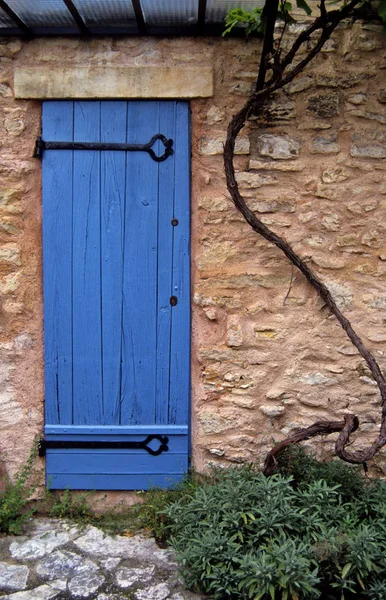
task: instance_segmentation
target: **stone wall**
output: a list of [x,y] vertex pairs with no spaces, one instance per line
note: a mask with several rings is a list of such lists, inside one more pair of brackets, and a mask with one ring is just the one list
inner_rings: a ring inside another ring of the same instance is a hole
[[[24,41],[4,39],[0,42],[0,102],[3,133],[0,148],[0,274],[1,309],[0,334],[0,451],[11,475],[26,458],[35,436],[43,431],[43,355],[40,162],[31,157],[36,136],[40,133],[40,101],[15,100],[13,91],[14,71],[20,67],[94,67],[154,65],[214,67],[215,89],[213,98],[192,100],[192,271],[193,275],[192,386],[193,460],[199,470],[209,462],[232,463],[253,459],[296,426],[310,424],[315,418],[340,416],[347,411],[356,411],[363,420],[361,439],[373,438],[379,419],[379,396],[364,364],[337,325],[299,273],[293,271],[281,253],[252,232],[233,207],[225,187],[221,156],[227,121],[242,104],[255,81],[260,45],[255,41],[212,39],[105,38],[87,40],[61,38]],[[268,105],[263,124],[252,120],[238,141],[236,162],[241,189],[263,221],[287,239],[312,264],[383,366],[386,337],[386,293],[385,198],[386,116],[383,109],[386,97],[384,41],[377,27],[356,25],[341,29],[311,67]]]
[[[266,449],[295,429],[322,418],[340,419],[348,412],[355,412],[362,420],[359,446],[374,438],[379,426],[379,394],[366,366],[337,323],[302,276],[277,249],[256,235],[235,211],[224,188],[220,155],[216,156],[228,116],[227,97],[207,112],[207,122],[214,123],[210,138],[201,148],[203,166],[195,225],[197,233],[195,285],[196,323],[195,334],[196,381],[201,374],[201,386],[194,391],[200,461],[230,464],[261,457]],[[342,309],[381,364],[385,368],[386,316],[386,179],[385,44],[376,25],[342,27],[311,66],[271,102],[259,122],[251,120],[240,151],[238,180],[242,193],[266,225],[285,238],[325,282]],[[244,93],[257,74],[253,61],[227,76],[233,95]],[[324,442],[330,450],[331,439]]]

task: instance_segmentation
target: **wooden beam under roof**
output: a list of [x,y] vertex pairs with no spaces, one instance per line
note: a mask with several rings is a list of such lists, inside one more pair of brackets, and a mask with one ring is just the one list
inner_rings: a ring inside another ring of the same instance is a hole
[[147,26],[144,17],[140,0],[132,0],[132,3],[137,23],[138,29],[140,34],[146,34],[147,30]]
[[18,16],[5,0],[0,0],[0,6],[4,11],[25,34],[29,35],[31,34],[31,30],[28,26],[22,19],[22,18]]
[[198,7],[198,17],[197,24],[199,28],[203,28],[205,25],[206,20],[206,16],[207,0],[199,0]]
[[79,29],[83,34],[88,35],[90,32],[86,24],[72,0],[63,0],[63,1]]

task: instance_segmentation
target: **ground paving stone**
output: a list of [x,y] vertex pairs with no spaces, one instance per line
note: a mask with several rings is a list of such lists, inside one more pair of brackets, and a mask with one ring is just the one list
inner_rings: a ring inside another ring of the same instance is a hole
[[29,574],[29,568],[26,566],[20,566],[9,564],[4,562],[0,562],[0,587],[7,589],[11,589],[22,590],[26,587]]
[[0,600],[80,600],[84,598],[91,600],[165,600],[198,600],[202,597],[185,590],[178,578],[177,566],[172,552],[158,547],[154,539],[139,535],[131,537],[107,535],[96,527],[89,526],[82,528],[60,519],[31,519],[22,537],[7,536],[0,539]]
[[90,573],[95,573],[98,569],[98,565],[81,555],[65,550],[54,552],[37,563],[36,570],[37,574],[48,579],[55,579],[78,575],[85,572]]
[[138,590],[134,595],[135,600],[165,600],[170,597],[170,590],[166,583],[160,583],[156,585],[146,588],[142,590]]
[[52,531],[45,531],[35,538],[27,541],[23,543],[15,542],[10,545],[10,552],[13,558],[20,559],[35,559],[40,558],[50,553],[56,548],[69,542],[70,538],[68,534],[64,532],[58,532],[50,530]]
[[140,568],[129,568],[125,567],[120,569],[116,572],[116,581],[118,586],[123,589],[130,588],[139,583],[147,583],[154,577],[155,566],[150,567]]
[[59,591],[53,590],[51,586],[46,585],[42,585],[38,587],[31,590],[18,592],[5,596],[6,600],[53,600],[59,595]]
[[102,585],[105,581],[105,576],[93,573],[89,573],[85,572],[76,576],[70,581],[68,586],[69,590],[73,595],[78,596],[82,598],[88,598],[98,590]]

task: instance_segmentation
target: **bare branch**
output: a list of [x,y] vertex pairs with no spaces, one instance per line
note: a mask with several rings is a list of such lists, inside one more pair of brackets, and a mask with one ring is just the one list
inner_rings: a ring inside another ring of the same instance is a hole
[[264,86],[267,68],[267,62],[269,55],[273,53],[274,45],[274,31],[278,10],[279,0],[266,0],[262,15],[262,17],[265,21],[265,30],[263,47],[260,62],[260,66],[256,86],[256,90],[261,90]]
[[[361,0],[352,0],[339,11],[323,12],[309,27],[298,36],[291,49],[280,63],[282,71],[293,62],[297,52],[304,42],[317,30],[322,30],[318,41],[302,61],[281,79],[273,77],[267,84],[258,79],[257,90],[249,99],[241,110],[234,116],[229,124],[224,149],[224,165],[228,189],[235,206],[242,214],[254,231],[276,246],[285,254],[292,264],[300,270],[336,318],[351,341],[367,364],[379,389],[383,405],[381,427],[377,438],[374,443],[363,451],[350,452],[346,449],[350,442],[350,434],[358,428],[358,418],[352,415],[348,416],[344,422],[323,424],[324,431],[331,426],[339,435],[336,444],[336,453],[345,461],[355,463],[365,463],[374,456],[379,449],[386,445],[386,381],[373,354],[367,349],[347,318],[341,312],[327,287],[319,278],[309,265],[298,255],[286,241],[268,228],[249,207],[240,193],[236,179],[233,161],[235,141],[245,124],[246,119],[252,114],[257,115],[262,112],[265,100],[276,91],[294,79],[319,52],[332,33],[343,19],[354,14],[354,9]],[[321,434],[321,424],[319,422],[302,432],[307,436],[296,440],[307,439]],[[294,442],[295,438],[292,436],[283,442],[284,446]],[[267,57],[263,50],[261,66]],[[275,452],[270,458],[274,459]]]
[[267,455],[264,464],[263,473],[268,476],[274,473],[277,467],[277,462],[276,457],[280,455],[288,446],[322,435],[328,435],[346,430],[350,430],[350,433],[354,431],[358,428],[359,424],[357,417],[347,415],[344,420],[335,422],[331,421],[319,421],[307,428],[301,429],[291,436],[283,440],[272,449]]

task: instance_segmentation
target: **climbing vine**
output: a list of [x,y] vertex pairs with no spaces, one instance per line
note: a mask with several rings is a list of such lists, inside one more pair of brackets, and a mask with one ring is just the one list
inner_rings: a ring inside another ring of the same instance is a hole
[[[319,14],[297,37],[288,51],[283,53],[283,40],[287,26],[294,20],[291,14],[291,4],[282,0],[266,0],[264,8],[258,8],[251,12],[235,9],[228,14],[226,21],[226,33],[239,23],[245,26],[247,35],[255,31],[263,34],[263,46],[255,89],[242,108],[232,118],[228,126],[224,152],[224,165],[228,190],[234,204],[254,231],[281,250],[294,266],[299,269],[335,317],[366,363],[378,387],[381,398],[381,425],[376,440],[364,450],[348,450],[351,435],[359,426],[359,418],[353,414],[346,415],[342,421],[319,421],[287,438],[269,452],[266,458],[264,471],[266,475],[272,474],[276,466],[276,457],[286,446],[317,436],[339,432],[335,447],[336,454],[346,462],[365,465],[386,443],[386,381],[374,356],[366,346],[349,321],[341,311],[327,287],[309,265],[294,250],[288,242],[267,227],[250,208],[240,192],[235,174],[234,159],[235,141],[250,117],[261,115],[267,102],[277,92],[299,75],[321,50],[343,19],[376,19],[386,24],[386,0],[381,0],[375,10],[370,3],[359,0],[344,1],[342,5],[332,10],[327,10],[325,0],[321,0],[319,7]],[[310,15],[311,9],[305,0],[297,0],[297,6]],[[275,35],[275,26],[278,20],[283,21],[279,35]],[[300,50],[308,49],[306,53],[299,59]]]

